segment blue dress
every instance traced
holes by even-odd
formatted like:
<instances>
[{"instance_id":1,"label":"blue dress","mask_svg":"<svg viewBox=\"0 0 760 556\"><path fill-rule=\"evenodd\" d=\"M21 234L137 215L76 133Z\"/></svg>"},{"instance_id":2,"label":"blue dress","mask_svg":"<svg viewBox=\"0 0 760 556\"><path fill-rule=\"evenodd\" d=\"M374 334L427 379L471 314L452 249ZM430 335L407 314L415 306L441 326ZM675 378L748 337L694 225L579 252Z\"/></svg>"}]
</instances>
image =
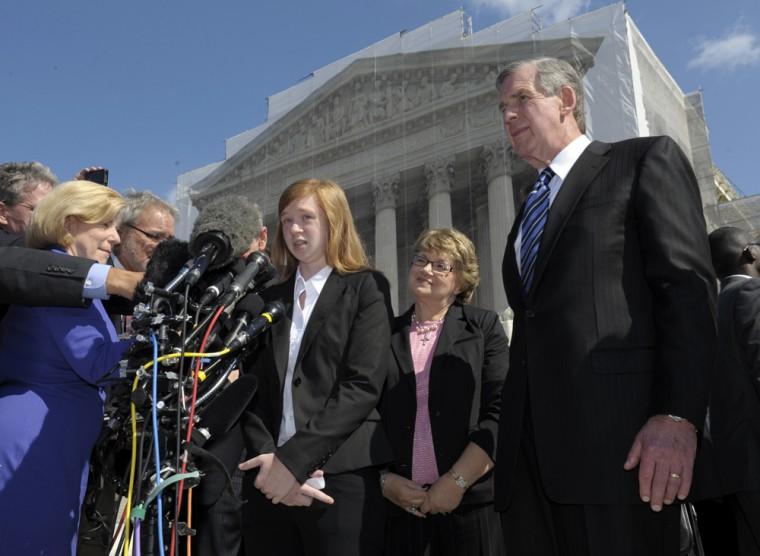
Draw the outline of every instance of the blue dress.
<instances>
[{"instance_id":1,"label":"blue dress","mask_svg":"<svg viewBox=\"0 0 760 556\"><path fill-rule=\"evenodd\" d=\"M102 426L104 392L98 382L121 358L131 341L120 341L99 300L94 300L88 308L74 308L11 306L0 327L0 554L58 556L75 554L80 510L86 487L90 455Z\"/></svg>"}]
</instances>

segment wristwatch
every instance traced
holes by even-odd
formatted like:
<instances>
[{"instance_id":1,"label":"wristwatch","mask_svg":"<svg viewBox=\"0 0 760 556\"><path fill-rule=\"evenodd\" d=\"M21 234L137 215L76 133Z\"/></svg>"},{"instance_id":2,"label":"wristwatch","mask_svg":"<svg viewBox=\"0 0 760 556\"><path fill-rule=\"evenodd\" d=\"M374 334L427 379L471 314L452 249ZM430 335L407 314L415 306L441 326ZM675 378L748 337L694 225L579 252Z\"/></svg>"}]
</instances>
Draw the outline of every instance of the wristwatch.
<instances>
[{"instance_id":1,"label":"wristwatch","mask_svg":"<svg viewBox=\"0 0 760 556\"><path fill-rule=\"evenodd\" d=\"M469 485L468 481L461 475L457 473L453 470L449 470L448 473L454 480L455 484L463 491L467 489Z\"/></svg>"}]
</instances>

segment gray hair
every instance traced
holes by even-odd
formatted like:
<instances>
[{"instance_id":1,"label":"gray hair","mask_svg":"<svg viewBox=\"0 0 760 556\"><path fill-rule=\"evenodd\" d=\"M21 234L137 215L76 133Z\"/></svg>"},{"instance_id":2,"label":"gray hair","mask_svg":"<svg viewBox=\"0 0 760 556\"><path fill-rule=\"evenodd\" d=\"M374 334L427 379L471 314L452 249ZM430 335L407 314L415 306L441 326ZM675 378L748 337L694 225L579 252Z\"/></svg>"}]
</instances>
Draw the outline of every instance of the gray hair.
<instances>
[{"instance_id":1,"label":"gray hair","mask_svg":"<svg viewBox=\"0 0 760 556\"><path fill-rule=\"evenodd\" d=\"M527 65L534 66L536 70L536 79L535 84L536 90L547 96L558 96L562 86L568 86L572 88L576 97L576 104L573 114L581 134L586 132L584 93L582 79L578 71L568 62L560 59L549 57L537 57L539 58L528 59L512 62L503 69L496 80L496 87L500 90L504 81L517 70Z\"/></svg>"},{"instance_id":2,"label":"gray hair","mask_svg":"<svg viewBox=\"0 0 760 556\"><path fill-rule=\"evenodd\" d=\"M119 227L121 227L134 224L140 217L143 211L151 206L170 214L176 220L178 213L177 209L149 191L138 191L131 189L122 194L126 203L119 216Z\"/></svg>"},{"instance_id":3,"label":"gray hair","mask_svg":"<svg viewBox=\"0 0 760 556\"><path fill-rule=\"evenodd\" d=\"M41 182L49 183L51 186L55 186L59 181L49 168L38 162L9 162L0 164L0 201L7 206L14 206L22 201L22 195L26 192L34 190Z\"/></svg>"}]
</instances>

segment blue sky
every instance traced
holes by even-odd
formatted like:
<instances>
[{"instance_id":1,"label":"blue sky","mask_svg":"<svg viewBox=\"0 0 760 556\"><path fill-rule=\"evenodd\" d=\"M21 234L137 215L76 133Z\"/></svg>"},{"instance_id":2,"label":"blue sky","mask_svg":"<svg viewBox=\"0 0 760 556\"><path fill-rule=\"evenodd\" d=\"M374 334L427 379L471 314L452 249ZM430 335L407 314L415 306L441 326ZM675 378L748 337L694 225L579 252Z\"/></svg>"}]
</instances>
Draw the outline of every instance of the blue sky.
<instances>
[{"instance_id":1,"label":"blue sky","mask_svg":"<svg viewBox=\"0 0 760 556\"><path fill-rule=\"evenodd\" d=\"M461 7L472 17L474 31L542 3L539 13L547 23L609 4L594 0L463 0L319 0L264 1L248 0L167 0L158 2L143 0L5 0L0 6L0 160L38 160L50 166L60 179L69 179L84 165L103 165L110 168L112 186L148 189L166 197L180 174L224 157L224 139L264 122L266 115L266 97L291 85L318 68L398 31L414 28ZM745 194L760 194L760 178L752 175L760 146L760 0L727 0L717 3L700 0L632 0L626 5L637 26L685 92L702 88L714 161Z\"/></svg>"}]
</instances>

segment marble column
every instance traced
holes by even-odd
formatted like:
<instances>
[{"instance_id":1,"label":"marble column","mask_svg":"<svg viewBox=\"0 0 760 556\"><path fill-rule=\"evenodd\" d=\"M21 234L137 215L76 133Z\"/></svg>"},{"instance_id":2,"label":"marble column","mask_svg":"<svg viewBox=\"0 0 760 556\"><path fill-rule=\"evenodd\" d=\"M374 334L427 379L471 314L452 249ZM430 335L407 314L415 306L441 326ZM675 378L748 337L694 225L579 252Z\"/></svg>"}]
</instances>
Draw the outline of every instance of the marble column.
<instances>
[{"instance_id":1,"label":"marble column","mask_svg":"<svg viewBox=\"0 0 760 556\"><path fill-rule=\"evenodd\" d=\"M488 193L486 185L478 185L473 187L473 201L475 217L475 229L476 233L474 239L478 256L480 272L480 284L477 290L477 304L481 307L495 310L493 298L493 286L492 265L489 238L489 218Z\"/></svg>"},{"instance_id":2,"label":"marble column","mask_svg":"<svg viewBox=\"0 0 760 556\"><path fill-rule=\"evenodd\" d=\"M383 272L390 282L391 290L391 300L394 312L398 313L398 264L396 218L396 204L398 196L398 186L401 175L397 174L381 177L372 182L372 190L375 212L375 264L378 269Z\"/></svg>"},{"instance_id":3,"label":"marble column","mask_svg":"<svg viewBox=\"0 0 760 556\"><path fill-rule=\"evenodd\" d=\"M482 156L484 174L486 178L488 199L491 277L493 307L496 312L502 315L508 306L506 295L503 288L502 271L502 263L508 235L515 218L512 177L513 165L504 141L500 140L483 147Z\"/></svg>"},{"instance_id":4,"label":"marble column","mask_svg":"<svg viewBox=\"0 0 760 556\"><path fill-rule=\"evenodd\" d=\"M424 166L424 171L428 201L428 228L435 228L452 227L451 191L454 177L454 156L437 158Z\"/></svg>"}]
</instances>

